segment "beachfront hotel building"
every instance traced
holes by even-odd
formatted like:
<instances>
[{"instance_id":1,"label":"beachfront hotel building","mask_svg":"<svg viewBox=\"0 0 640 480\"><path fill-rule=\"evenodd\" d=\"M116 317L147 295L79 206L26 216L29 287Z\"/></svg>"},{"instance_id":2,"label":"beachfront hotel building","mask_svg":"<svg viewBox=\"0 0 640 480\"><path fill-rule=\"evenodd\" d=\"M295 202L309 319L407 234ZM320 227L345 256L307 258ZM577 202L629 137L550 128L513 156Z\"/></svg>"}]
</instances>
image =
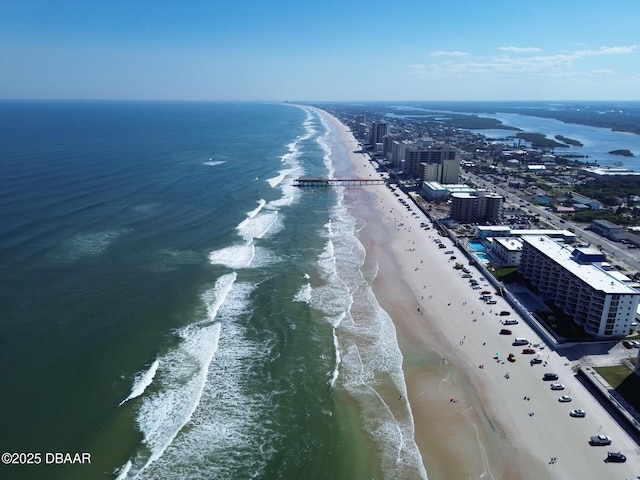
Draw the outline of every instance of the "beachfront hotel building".
<instances>
[{"instance_id":1,"label":"beachfront hotel building","mask_svg":"<svg viewBox=\"0 0 640 480\"><path fill-rule=\"evenodd\" d=\"M514 267L520 264L522 249L522 242L520 238L514 237L494 237L492 243L491 254L497 259L497 263L502 267Z\"/></svg>"},{"instance_id":2,"label":"beachfront hotel building","mask_svg":"<svg viewBox=\"0 0 640 480\"><path fill-rule=\"evenodd\" d=\"M450 184L457 183L459 179L460 160L456 156L456 151L451 149L411 148L406 148L405 153L404 164L403 169L405 177L410 178L418 177L425 181L434 181L445 184Z\"/></svg>"},{"instance_id":3,"label":"beachfront hotel building","mask_svg":"<svg viewBox=\"0 0 640 480\"><path fill-rule=\"evenodd\" d=\"M543 294L550 296L557 307L559 307L589 334L599 338L608 339L623 338L628 334L634 321L640 298L640 293L630 285L629 279L616 270L607 270L604 255L596 249L579 247L575 248L556 242L549 237L541 236L523 236L519 272Z\"/></svg>"},{"instance_id":4,"label":"beachfront hotel building","mask_svg":"<svg viewBox=\"0 0 640 480\"><path fill-rule=\"evenodd\" d=\"M388 135L388 123L383 121L381 121L372 123L370 134L370 143L371 147L375 150L377 144L382 144L384 140L384 137Z\"/></svg>"},{"instance_id":5,"label":"beachfront hotel building","mask_svg":"<svg viewBox=\"0 0 640 480\"><path fill-rule=\"evenodd\" d=\"M499 220L502 212L503 197L485 190L477 190L475 194L467 193L466 192L452 193L451 200L450 218L461 223L495 222Z\"/></svg>"}]
</instances>

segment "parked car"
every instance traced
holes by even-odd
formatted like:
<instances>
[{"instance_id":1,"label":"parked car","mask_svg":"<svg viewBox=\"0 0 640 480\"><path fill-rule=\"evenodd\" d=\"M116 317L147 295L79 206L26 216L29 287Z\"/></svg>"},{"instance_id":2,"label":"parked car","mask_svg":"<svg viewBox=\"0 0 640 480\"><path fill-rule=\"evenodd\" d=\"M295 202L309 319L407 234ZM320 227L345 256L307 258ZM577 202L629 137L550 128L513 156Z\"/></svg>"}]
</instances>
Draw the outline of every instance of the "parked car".
<instances>
[{"instance_id":1,"label":"parked car","mask_svg":"<svg viewBox=\"0 0 640 480\"><path fill-rule=\"evenodd\" d=\"M609 445L613 442L610 436L599 434L601 435L593 436L591 437L589 443L593 446Z\"/></svg>"},{"instance_id":2,"label":"parked car","mask_svg":"<svg viewBox=\"0 0 640 480\"><path fill-rule=\"evenodd\" d=\"M572 397L569 395L564 395L560 397L559 397L558 401L562 403L572 402Z\"/></svg>"},{"instance_id":3,"label":"parked car","mask_svg":"<svg viewBox=\"0 0 640 480\"><path fill-rule=\"evenodd\" d=\"M504 325L514 325L519 323L518 320L514 319L508 319L503 322Z\"/></svg>"},{"instance_id":4,"label":"parked car","mask_svg":"<svg viewBox=\"0 0 640 480\"><path fill-rule=\"evenodd\" d=\"M522 354L535 354L536 352L536 350L532 348L526 348L522 350Z\"/></svg>"},{"instance_id":5,"label":"parked car","mask_svg":"<svg viewBox=\"0 0 640 480\"><path fill-rule=\"evenodd\" d=\"M608 452L607 459L606 457L605 462L623 463L626 462L626 456L623 454L619 452Z\"/></svg>"},{"instance_id":6,"label":"parked car","mask_svg":"<svg viewBox=\"0 0 640 480\"><path fill-rule=\"evenodd\" d=\"M586 412L584 410L580 409L574 409L569 413L571 417L573 417L582 418L586 416Z\"/></svg>"},{"instance_id":7,"label":"parked car","mask_svg":"<svg viewBox=\"0 0 640 480\"><path fill-rule=\"evenodd\" d=\"M501 316L508 316L512 313L509 311L502 311L498 314Z\"/></svg>"},{"instance_id":8,"label":"parked car","mask_svg":"<svg viewBox=\"0 0 640 480\"><path fill-rule=\"evenodd\" d=\"M511 335L512 333L512 331L508 329L501 329L500 332L501 335Z\"/></svg>"},{"instance_id":9,"label":"parked car","mask_svg":"<svg viewBox=\"0 0 640 480\"><path fill-rule=\"evenodd\" d=\"M550 385L551 390L564 390L565 388L566 387L562 384L554 383Z\"/></svg>"},{"instance_id":10,"label":"parked car","mask_svg":"<svg viewBox=\"0 0 640 480\"><path fill-rule=\"evenodd\" d=\"M556 380L558 379L558 375L555 373L551 373L547 372L549 373L545 373L543 377L543 380L547 381L552 380Z\"/></svg>"},{"instance_id":11,"label":"parked car","mask_svg":"<svg viewBox=\"0 0 640 480\"><path fill-rule=\"evenodd\" d=\"M533 365L542 363L542 359L538 358L534 358L530 360L530 364Z\"/></svg>"},{"instance_id":12,"label":"parked car","mask_svg":"<svg viewBox=\"0 0 640 480\"><path fill-rule=\"evenodd\" d=\"M486 303L488 305L493 305L497 304L497 301L495 300L487 300Z\"/></svg>"}]
</instances>

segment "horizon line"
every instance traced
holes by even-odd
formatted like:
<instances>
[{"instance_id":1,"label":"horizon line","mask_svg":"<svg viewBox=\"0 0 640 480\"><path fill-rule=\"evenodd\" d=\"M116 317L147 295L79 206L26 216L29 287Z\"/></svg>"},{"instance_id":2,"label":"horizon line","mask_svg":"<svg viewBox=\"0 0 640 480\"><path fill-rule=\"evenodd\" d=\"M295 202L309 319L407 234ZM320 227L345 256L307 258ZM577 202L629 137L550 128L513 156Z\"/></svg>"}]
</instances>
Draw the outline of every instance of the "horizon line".
<instances>
[{"instance_id":1,"label":"horizon line","mask_svg":"<svg viewBox=\"0 0 640 480\"><path fill-rule=\"evenodd\" d=\"M207 103L221 102L228 103L282 103L295 104L318 103L395 103L418 102L432 103L445 102L449 103L462 102L480 102L489 103L506 102L510 103L525 102L533 103L548 102L580 102L584 103L589 102L599 103L608 102L640 102L640 99L437 99L411 99L367 100L363 99L341 100L295 100L283 99L279 100L269 99L183 99L177 98L173 99L169 98L146 99L142 98L102 98L80 97L22 97L18 98L0 97L0 101L4 102L13 101L68 101L117 102L176 102Z\"/></svg>"}]
</instances>

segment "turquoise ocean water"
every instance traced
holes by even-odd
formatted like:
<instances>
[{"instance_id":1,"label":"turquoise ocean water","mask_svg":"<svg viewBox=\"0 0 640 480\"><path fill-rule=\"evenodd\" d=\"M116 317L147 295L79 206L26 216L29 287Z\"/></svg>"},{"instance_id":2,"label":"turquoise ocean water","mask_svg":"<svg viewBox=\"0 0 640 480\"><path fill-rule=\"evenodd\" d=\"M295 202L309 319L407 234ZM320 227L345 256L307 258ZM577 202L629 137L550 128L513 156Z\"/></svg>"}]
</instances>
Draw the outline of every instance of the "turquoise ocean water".
<instances>
[{"instance_id":1,"label":"turquoise ocean water","mask_svg":"<svg viewBox=\"0 0 640 480\"><path fill-rule=\"evenodd\" d=\"M363 226L349 213L344 189L298 190L291 183L297 176L331 175L347 167L346 154L334 131L311 109L284 104L228 103L42 102L1 102L0 117L0 360L1 452L34 452L43 455L40 465L0 465L1 478L85 479L90 478L190 479L415 478L426 477L413 439L411 419L396 419L378 393L383 389L404 392L400 355L391 322L370 291L377 266L367 263L356 233ZM91 464L59 465L44 463L46 452L89 452Z\"/></svg>"}]
</instances>

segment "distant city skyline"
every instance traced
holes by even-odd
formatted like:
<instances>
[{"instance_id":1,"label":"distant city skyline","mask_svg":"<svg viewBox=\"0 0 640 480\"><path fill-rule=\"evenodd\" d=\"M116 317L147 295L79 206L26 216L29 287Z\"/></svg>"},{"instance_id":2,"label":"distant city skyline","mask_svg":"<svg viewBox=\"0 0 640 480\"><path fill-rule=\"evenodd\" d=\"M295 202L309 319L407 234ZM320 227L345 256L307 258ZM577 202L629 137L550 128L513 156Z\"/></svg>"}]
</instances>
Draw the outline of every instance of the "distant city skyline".
<instances>
[{"instance_id":1,"label":"distant city skyline","mask_svg":"<svg viewBox=\"0 0 640 480\"><path fill-rule=\"evenodd\" d=\"M468 100L640 100L640 0L539 0L535 2L440 0L400 0L393 4L376 0L275 1L157 1L3 0L0 4L0 99L79 99L323 101Z\"/></svg>"}]
</instances>

